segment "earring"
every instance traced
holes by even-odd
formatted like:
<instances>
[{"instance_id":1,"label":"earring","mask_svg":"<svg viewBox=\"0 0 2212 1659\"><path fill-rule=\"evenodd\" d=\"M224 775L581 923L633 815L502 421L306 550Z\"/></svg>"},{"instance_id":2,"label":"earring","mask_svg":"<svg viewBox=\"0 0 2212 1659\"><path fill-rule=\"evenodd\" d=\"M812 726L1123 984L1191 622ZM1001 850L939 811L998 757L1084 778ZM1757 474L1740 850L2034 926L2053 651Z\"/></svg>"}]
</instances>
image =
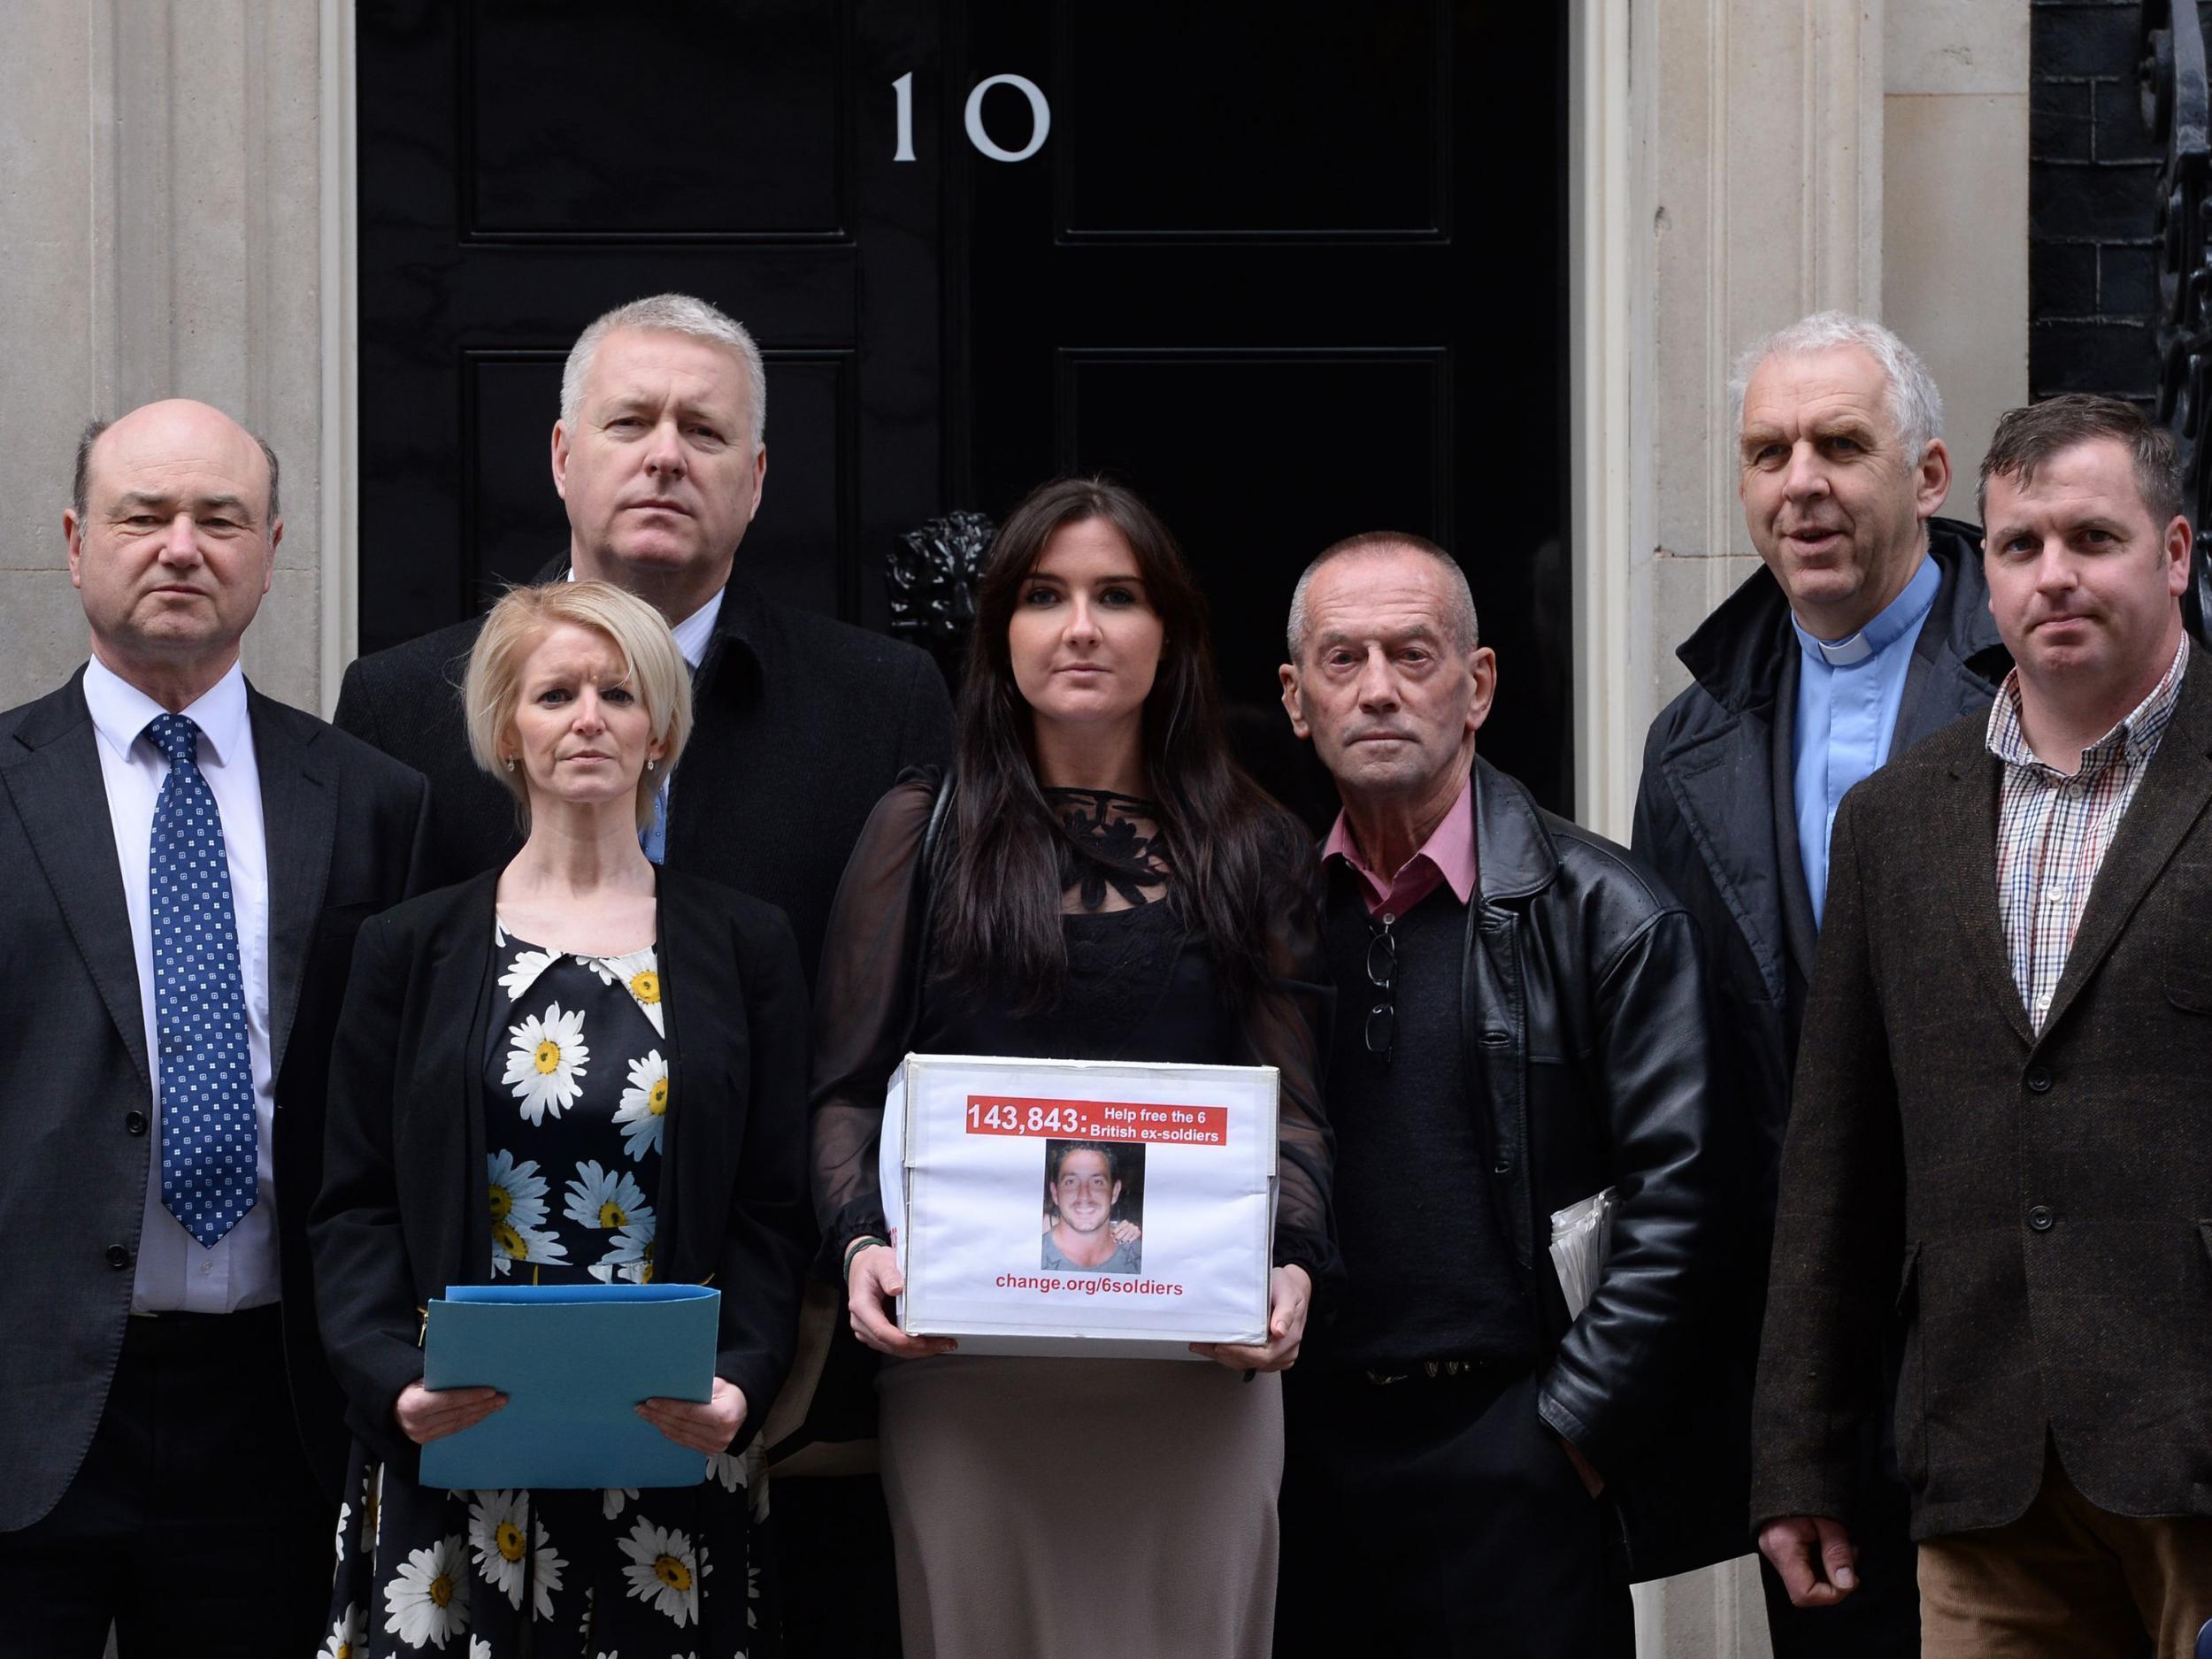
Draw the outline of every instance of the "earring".
<instances>
[{"instance_id":1,"label":"earring","mask_svg":"<svg viewBox=\"0 0 2212 1659\"><path fill-rule=\"evenodd\" d=\"M507 772L512 773L516 766L516 759L511 756L504 758L504 766Z\"/></svg>"},{"instance_id":2,"label":"earring","mask_svg":"<svg viewBox=\"0 0 2212 1659\"><path fill-rule=\"evenodd\" d=\"M656 769L657 762L654 757L649 757L645 764L645 768L648 772L651 772Z\"/></svg>"}]
</instances>

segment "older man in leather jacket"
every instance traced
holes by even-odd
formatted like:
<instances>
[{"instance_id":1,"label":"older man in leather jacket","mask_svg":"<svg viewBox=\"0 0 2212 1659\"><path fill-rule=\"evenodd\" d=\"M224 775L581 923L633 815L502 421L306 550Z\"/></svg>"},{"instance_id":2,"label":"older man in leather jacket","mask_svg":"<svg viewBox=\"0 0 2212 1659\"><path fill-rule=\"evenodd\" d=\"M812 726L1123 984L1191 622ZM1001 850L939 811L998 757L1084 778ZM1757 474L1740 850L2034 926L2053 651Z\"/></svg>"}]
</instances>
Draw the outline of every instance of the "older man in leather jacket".
<instances>
[{"instance_id":1,"label":"older man in leather jacket","mask_svg":"<svg viewBox=\"0 0 2212 1659\"><path fill-rule=\"evenodd\" d=\"M1325 847L1325 927L1340 996L1326 1091L1339 1148L1335 1209L1348 1285L1331 1326L1312 1333L1286 1388L1287 1442L1278 1654L1440 1651L1584 1659L1634 1651L1625 1578L1673 1570L1696 1544L1671 1522L1639 1525L1655 1460L1692 1397L1727 1194L1712 1147L1709 1032L1694 924L1650 873L1622 849L1541 810L1524 787L1474 756L1496 680L1463 575L1448 553L1416 536L1377 533L1333 546L1304 573L1293 603L1283 702L1336 779L1344 810ZM1571 1316L1550 1251L1553 1212L1611 1189L1610 1247L1585 1308Z\"/></svg>"}]
</instances>

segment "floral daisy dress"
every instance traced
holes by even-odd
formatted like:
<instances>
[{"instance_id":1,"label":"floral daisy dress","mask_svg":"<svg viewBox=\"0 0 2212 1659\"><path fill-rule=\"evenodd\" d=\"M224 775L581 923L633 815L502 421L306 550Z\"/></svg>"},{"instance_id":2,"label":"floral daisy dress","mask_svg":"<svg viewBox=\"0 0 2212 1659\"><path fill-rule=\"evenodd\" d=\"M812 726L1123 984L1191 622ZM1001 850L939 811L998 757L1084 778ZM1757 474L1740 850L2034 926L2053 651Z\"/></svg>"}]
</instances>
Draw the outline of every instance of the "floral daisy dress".
<instances>
[{"instance_id":1,"label":"floral daisy dress","mask_svg":"<svg viewBox=\"0 0 2212 1659\"><path fill-rule=\"evenodd\" d=\"M757 1455L705 1458L697 1487L650 1489L431 1491L386 1470L358 1442L337 1530L337 1568L329 1631L318 1659L369 1659L434 1652L461 1659L745 1659L774 1650L747 1547L753 1493L766 1496ZM496 927L497 980L485 1081L487 1194L494 1242L483 1281L651 1283L663 1135L670 1085L656 949L611 957L541 949Z\"/></svg>"}]
</instances>

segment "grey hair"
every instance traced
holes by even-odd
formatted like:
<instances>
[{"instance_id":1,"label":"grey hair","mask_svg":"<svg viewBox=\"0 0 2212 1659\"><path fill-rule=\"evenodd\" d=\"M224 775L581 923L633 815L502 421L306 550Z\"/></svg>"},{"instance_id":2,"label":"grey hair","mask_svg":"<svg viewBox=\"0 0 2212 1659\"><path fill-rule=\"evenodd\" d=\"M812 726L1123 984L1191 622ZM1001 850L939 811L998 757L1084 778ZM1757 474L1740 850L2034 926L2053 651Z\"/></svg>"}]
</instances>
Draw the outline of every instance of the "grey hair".
<instances>
[{"instance_id":1,"label":"grey hair","mask_svg":"<svg viewBox=\"0 0 2212 1659\"><path fill-rule=\"evenodd\" d=\"M1944 413L1940 392L1922 359L1893 331L1876 321L1837 310L1811 314L1766 336L1736 359L1729 387L1734 426L1740 433L1748 383L1760 366L1771 357L1801 356L1839 347L1857 347L1870 355L1886 377L1886 403L1893 427L1915 464L1924 455L1928 443L1941 436Z\"/></svg>"},{"instance_id":2,"label":"grey hair","mask_svg":"<svg viewBox=\"0 0 2212 1659\"><path fill-rule=\"evenodd\" d=\"M1307 605L1310 587L1321 568L1340 558L1407 550L1428 558L1445 571L1452 613L1450 619L1455 644L1463 654L1474 652L1479 643L1479 617L1464 570L1447 550L1429 539L1407 533L1376 530L1349 536L1327 547L1307 565L1294 587L1288 614L1286 638L1289 659L1294 664L1301 661L1308 627Z\"/></svg>"},{"instance_id":3,"label":"grey hair","mask_svg":"<svg viewBox=\"0 0 2212 1659\"><path fill-rule=\"evenodd\" d=\"M737 354L744 363L750 395L752 449L757 452L764 442L767 388L762 354L747 328L710 303L686 294L665 293L629 302L599 316L580 333L564 365L559 417L565 426L574 427L585 386L601 344L609 334L619 329L649 329L677 334L719 345Z\"/></svg>"},{"instance_id":4,"label":"grey hair","mask_svg":"<svg viewBox=\"0 0 2212 1659\"><path fill-rule=\"evenodd\" d=\"M88 422L81 434L75 452L72 489L72 506L81 524L87 515L90 460L96 442L112 424L111 420L96 418ZM269 475L267 513L270 528L280 518L280 467L277 455L270 442L257 434L250 434L263 452Z\"/></svg>"}]
</instances>

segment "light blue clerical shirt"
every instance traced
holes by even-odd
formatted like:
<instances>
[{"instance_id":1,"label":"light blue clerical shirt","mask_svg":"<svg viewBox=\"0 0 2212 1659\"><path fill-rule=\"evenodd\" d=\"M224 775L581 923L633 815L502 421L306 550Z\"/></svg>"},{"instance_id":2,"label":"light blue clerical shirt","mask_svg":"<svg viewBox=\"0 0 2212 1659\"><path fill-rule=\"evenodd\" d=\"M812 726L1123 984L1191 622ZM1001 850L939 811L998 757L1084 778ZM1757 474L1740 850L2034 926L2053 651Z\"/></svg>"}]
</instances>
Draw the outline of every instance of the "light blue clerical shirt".
<instances>
[{"instance_id":1,"label":"light blue clerical shirt","mask_svg":"<svg viewBox=\"0 0 2212 1659\"><path fill-rule=\"evenodd\" d=\"M1792 618L1801 656L1793 737L1793 792L1800 853L1816 926L1824 913L1832 823L1842 797L1852 787L1885 764L1888 757L1916 639L1939 588L1940 573L1933 560L1924 557L1913 577L1893 601L1857 634L1838 641L1819 641Z\"/></svg>"}]
</instances>

